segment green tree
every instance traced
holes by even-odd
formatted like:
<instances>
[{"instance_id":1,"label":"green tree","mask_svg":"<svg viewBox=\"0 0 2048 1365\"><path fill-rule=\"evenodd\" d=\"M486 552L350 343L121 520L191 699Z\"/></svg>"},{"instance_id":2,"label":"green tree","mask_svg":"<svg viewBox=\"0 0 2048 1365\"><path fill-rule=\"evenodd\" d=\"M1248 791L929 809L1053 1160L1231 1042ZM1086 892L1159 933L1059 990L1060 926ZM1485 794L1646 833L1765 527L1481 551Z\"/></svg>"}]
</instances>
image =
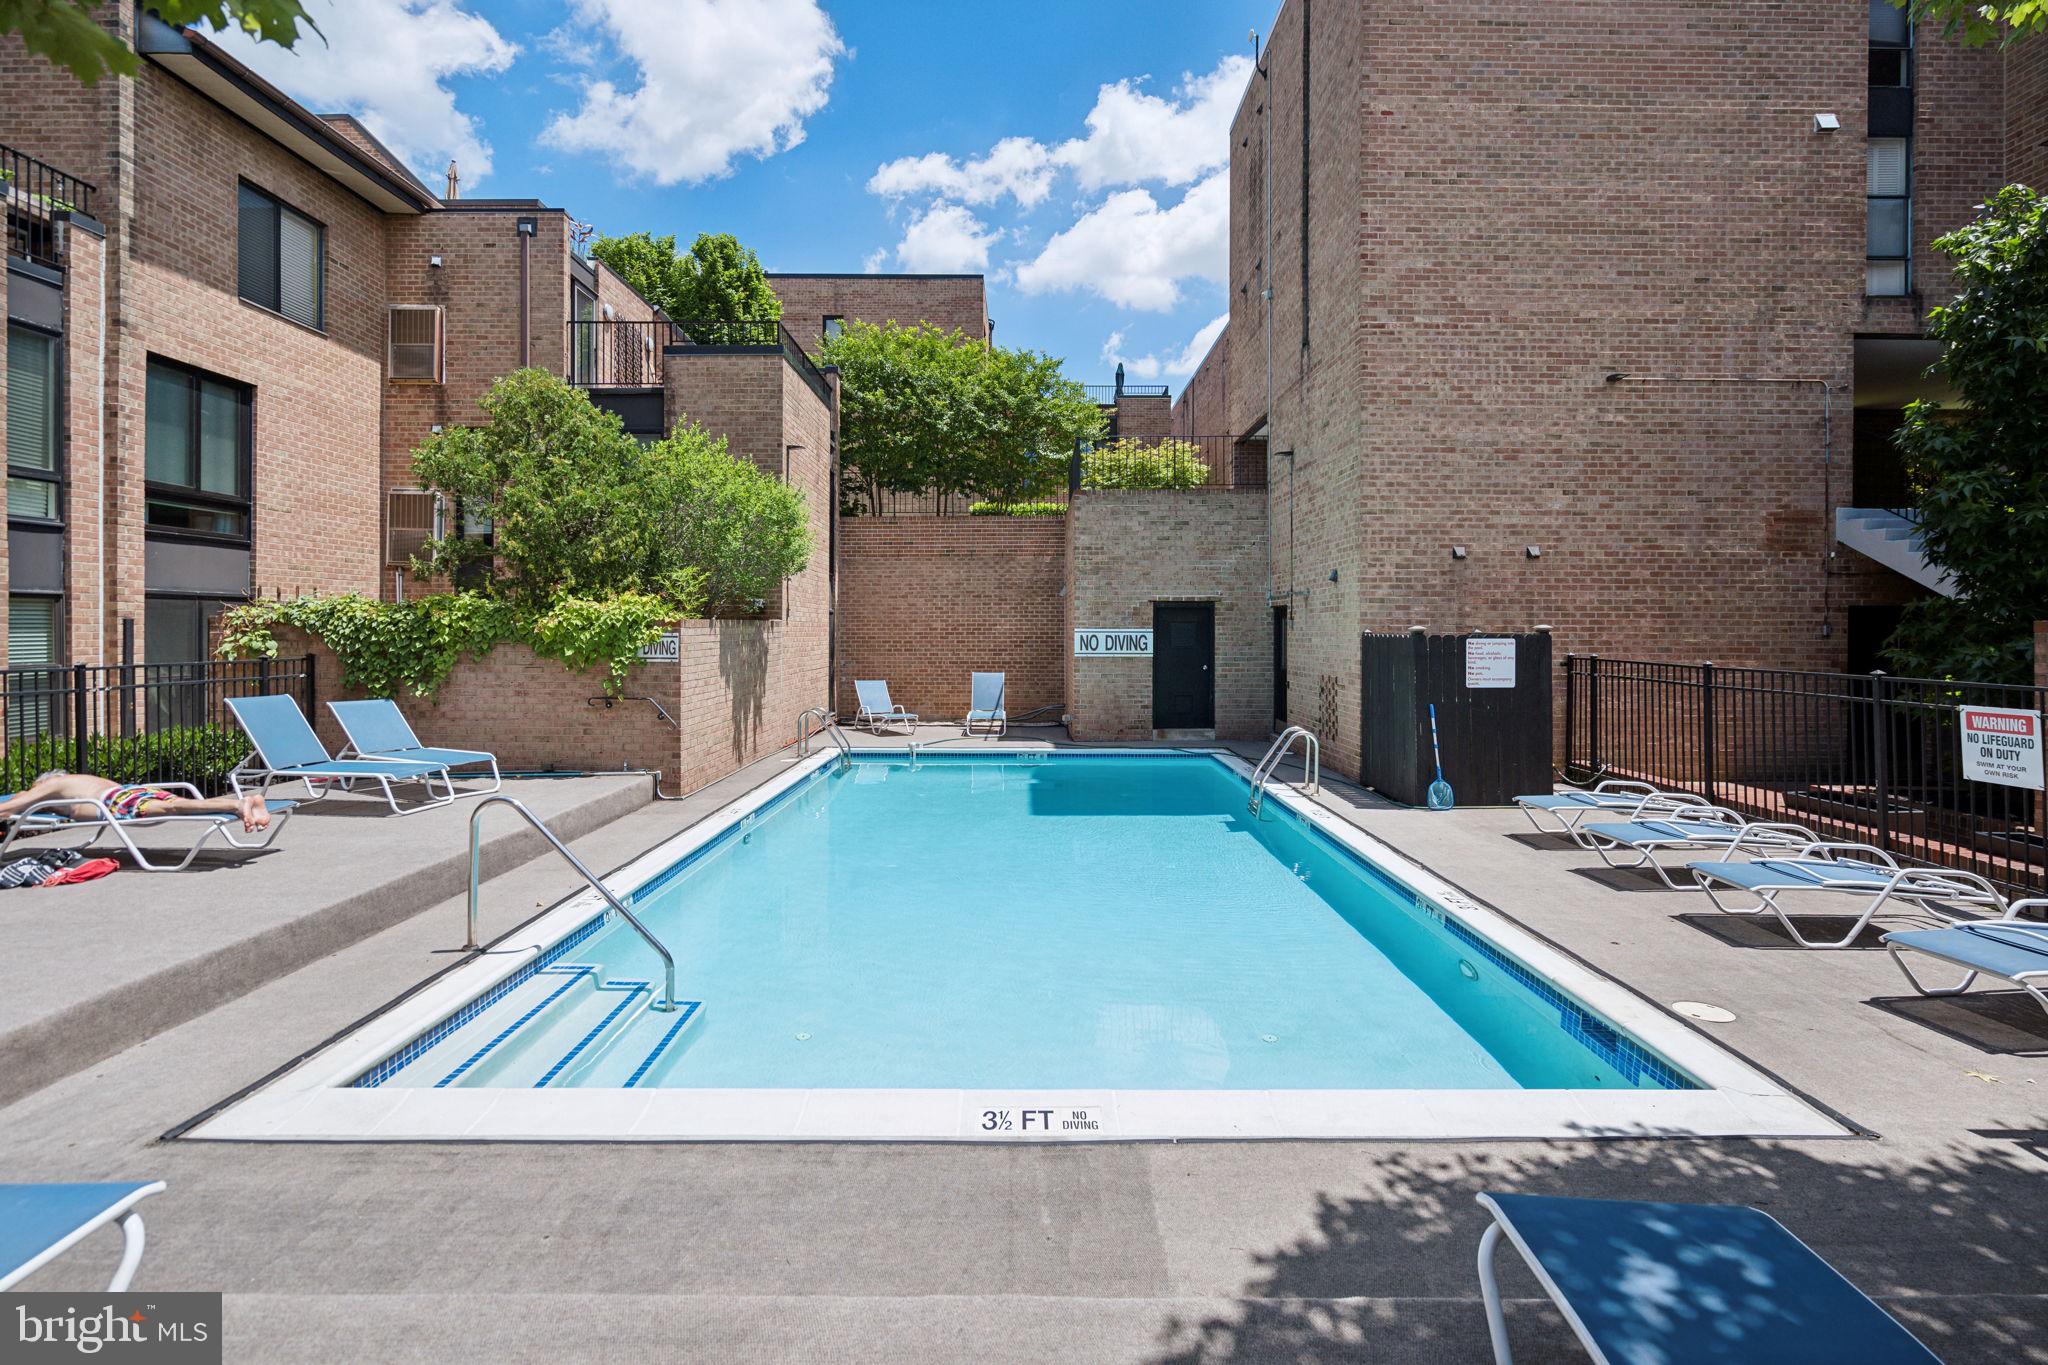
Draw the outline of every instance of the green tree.
<instances>
[{"instance_id":1,"label":"green tree","mask_svg":"<svg viewBox=\"0 0 2048 1365\"><path fill-rule=\"evenodd\" d=\"M415 472L423 485L449 496L465 521L488 520L491 541L451 535L430 542L426 567L437 572L477 571L485 593L529 612L545 612L564 599L647 593L670 602L678 616L743 609L807 562L810 539L801 496L692 425L646 447L625 434L616 416L597 409L583 391L544 371L529 368L502 378L481 401L488 422L477 428L448 428L414 451Z\"/></svg>"},{"instance_id":2,"label":"green tree","mask_svg":"<svg viewBox=\"0 0 2048 1365\"><path fill-rule=\"evenodd\" d=\"M104 73L132 76L138 68L138 58L123 40L94 19L92 0L0 0L0 34L19 33L27 50L67 70L86 85L95 85ZM301 23L317 35L320 29L306 16L301 0L152 0L150 7L166 22L176 26L203 24L216 30L238 27L258 39L291 49L299 38Z\"/></svg>"},{"instance_id":3,"label":"green tree","mask_svg":"<svg viewBox=\"0 0 2048 1365\"><path fill-rule=\"evenodd\" d=\"M622 277L675 323L716 323L755 322L780 319L781 308L755 253L729 234L700 234L686 253L678 253L673 233L655 237L643 231L617 237L601 236L591 246L591 254Z\"/></svg>"},{"instance_id":4,"label":"green tree","mask_svg":"<svg viewBox=\"0 0 2048 1365\"><path fill-rule=\"evenodd\" d=\"M1980 45L1995 38L2004 46L2033 34L2048 33L2048 0L1998 0L1993 4L1982 0L1890 0L1895 8L1907 9L1914 23L1939 24L1944 36L1959 37L1971 45Z\"/></svg>"},{"instance_id":5,"label":"green tree","mask_svg":"<svg viewBox=\"0 0 2048 1365\"><path fill-rule=\"evenodd\" d=\"M1959 595L1914 603L1887 650L1899 670L1928 676L2027 682L2032 623L2048 609L2048 429L2048 199L2022 186L2009 186L1983 205L1972 222L1933 243L1951 259L1960 294L1929 314L1929 334L1946 345L1939 368L1962 399L1955 406L1921 401L1909 406L1898 440L1917 493L1922 535L1929 557L1953 574Z\"/></svg>"},{"instance_id":6,"label":"green tree","mask_svg":"<svg viewBox=\"0 0 2048 1365\"><path fill-rule=\"evenodd\" d=\"M1063 378L1058 362L1040 353L994 347L928 324L876 326L855 321L824 345L820 359L840 369L842 385L841 444L844 478L871 507L883 491L979 494L1000 502L1018 501L1059 486L1073 442L1097 436L1103 418L1080 384Z\"/></svg>"}]
</instances>

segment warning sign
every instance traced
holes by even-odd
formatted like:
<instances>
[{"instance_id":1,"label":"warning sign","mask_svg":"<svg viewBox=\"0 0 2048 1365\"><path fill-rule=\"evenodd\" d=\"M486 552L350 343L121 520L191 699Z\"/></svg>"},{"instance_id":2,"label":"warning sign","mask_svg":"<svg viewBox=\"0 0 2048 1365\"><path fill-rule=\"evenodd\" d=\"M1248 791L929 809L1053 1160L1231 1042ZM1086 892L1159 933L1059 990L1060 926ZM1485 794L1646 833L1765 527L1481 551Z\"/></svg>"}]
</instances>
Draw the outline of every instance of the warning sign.
<instances>
[{"instance_id":1,"label":"warning sign","mask_svg":"<svg viewBox=\"0 0 2048 1365\"><path fill-rule=\"evenodd\" d=\"M1967 779L2004 785L2036 789L2043 788L2042 715L2031 711L1964 706L1960 708L1961 755L1963 774Z\"/></svg>"}]
</instances>

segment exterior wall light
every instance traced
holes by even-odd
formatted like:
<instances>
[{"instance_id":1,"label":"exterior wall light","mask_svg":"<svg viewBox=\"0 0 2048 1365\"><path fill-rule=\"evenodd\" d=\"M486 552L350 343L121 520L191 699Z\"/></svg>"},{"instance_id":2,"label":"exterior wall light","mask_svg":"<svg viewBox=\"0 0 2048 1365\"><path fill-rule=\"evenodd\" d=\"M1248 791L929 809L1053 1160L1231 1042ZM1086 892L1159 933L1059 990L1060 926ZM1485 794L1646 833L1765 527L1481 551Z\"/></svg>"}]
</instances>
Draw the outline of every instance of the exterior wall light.
<instances>
[{"instance_id":1,"label":"exterior wall light","mask_svg":"<svg viewBox=\"0 0 2048 1365\"><path fill-rule=\"evenodd\" d=\"M1830 112L1824 112L1813 115L1813 129L1816 134L1838 131L1841 125L1837 114Z\"/></svg>"},{"instance_id":2,"label":"exterior wall light","mask_svg":"<svg viewBox=\"0 0 2048 1365\"><path fill-rule=\"evenodd\" d=\"M1533 560L1541 558L1542 552L1540 546L1530 545L1525 547L1525 556L1529 559Z\"/></svg>"},{"instance_id":3,"label":"exterior wall light","mask_svg":"<svg viewBox=\"0 0 2048 1365\"><path fill-rule=\"evenodd\" d=\"M443 265L443 258L440 254L430 255L429 262L430 268L441 268Z\"/></svg>"},{"instance_id":4,"label":"exterior wall light","mask_svg":"<svg viewBox=\"0 0 2048 1365\"><path fill-rule=\"evenodd\" d=\"M1451 557L1455 560L1462 561L1468 559L1468 551L1466 546L1460 545L1455 545L1451 547Z\"/></svg>"},{"instance_id":5,"label":"exterior wall light","mask_svg":"<svg viewBox=\"0 0 2048 1365\"><path fill-rule=\"evenodd\" d=\"M1334 584L1339 581L1339 571L1333 568L1327 575L1327 581Z\"/></svg>"}]
</instances>

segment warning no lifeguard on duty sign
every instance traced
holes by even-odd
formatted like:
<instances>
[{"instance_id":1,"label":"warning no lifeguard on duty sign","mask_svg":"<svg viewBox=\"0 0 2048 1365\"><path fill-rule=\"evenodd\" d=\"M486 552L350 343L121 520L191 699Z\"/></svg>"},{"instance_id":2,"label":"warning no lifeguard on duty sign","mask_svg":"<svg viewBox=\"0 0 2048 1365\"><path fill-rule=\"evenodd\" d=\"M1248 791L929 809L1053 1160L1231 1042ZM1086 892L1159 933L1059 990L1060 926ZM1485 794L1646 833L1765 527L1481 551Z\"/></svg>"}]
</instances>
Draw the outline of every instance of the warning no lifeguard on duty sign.
<instances>
[{"instance_id":1,"label":"warning no lifeguard on duty sign","mask_svg":"<svg viewBox=\"0 0 2048 1365\"><path fill-rule=\"evenodd\" d=\"M2044 787L2041 714L2030 711L1963 706L1959 708L1963 775L1969 780L2036 789Z\"/></svg>"}]
</instances>

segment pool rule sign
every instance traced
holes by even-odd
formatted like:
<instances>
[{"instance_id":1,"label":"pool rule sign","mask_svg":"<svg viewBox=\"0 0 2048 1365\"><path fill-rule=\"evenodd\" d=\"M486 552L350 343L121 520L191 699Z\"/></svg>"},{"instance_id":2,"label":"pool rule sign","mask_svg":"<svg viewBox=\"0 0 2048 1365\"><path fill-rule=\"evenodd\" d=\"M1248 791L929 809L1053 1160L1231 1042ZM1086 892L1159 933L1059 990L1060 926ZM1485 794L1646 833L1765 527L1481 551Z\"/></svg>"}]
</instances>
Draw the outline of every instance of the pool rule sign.
<instances>
[{"instance_id":1,"label":"pool rule sign","mask_svg":"<svg viewBox=\"0 0 2048 1365\"><path fill-rule=\"evenodd\" d=\"M1959 708L1962 773L1969 780L2040 790L2044 785L2041 714L2032 711L1964 706Z\"/></svg>"},{"instance_id":2,"label":"pool rule sign","mask_svg":"<svg viewBox=\"0 0 2048 1365\"><path fill-rule=\"evenodd\" d=\"M1116 1135L1117 1127L1107 1095L1066 1093L1040 1094L1006 1092L964 1095L961 1118L961 1135L984 1140L1006 1141L1083 1140Z\"/></svg>"}]
</instances>

